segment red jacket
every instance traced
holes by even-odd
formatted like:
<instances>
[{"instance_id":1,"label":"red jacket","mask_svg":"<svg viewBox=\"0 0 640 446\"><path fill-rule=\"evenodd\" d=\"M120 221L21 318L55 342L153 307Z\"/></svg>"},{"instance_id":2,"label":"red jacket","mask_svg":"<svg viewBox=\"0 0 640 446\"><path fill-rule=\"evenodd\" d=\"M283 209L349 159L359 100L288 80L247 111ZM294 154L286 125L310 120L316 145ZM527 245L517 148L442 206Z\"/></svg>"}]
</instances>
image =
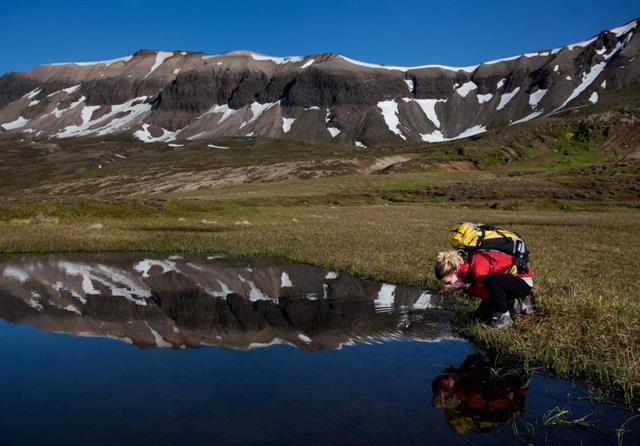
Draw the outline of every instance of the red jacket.
<instances>
[{"instance_id":1,"label":"red jacket","mask_svg":"<svg viewBox=\"0 0 640 446\"><path fill-rule=\"evenodd\" d=\"M496 251L479 251L472 254L471 263L464 261L460 267L459 273L463 280L472 285L465 291L471 295L486 301L490 298L484 284L484 277L489 274L495 273L506 274L512 265L513 257L507 254ZM532 282L533 273L530 269L529 271L516 275L519 277L528 278L527 282Z\"/></svg>"}]
</instances>

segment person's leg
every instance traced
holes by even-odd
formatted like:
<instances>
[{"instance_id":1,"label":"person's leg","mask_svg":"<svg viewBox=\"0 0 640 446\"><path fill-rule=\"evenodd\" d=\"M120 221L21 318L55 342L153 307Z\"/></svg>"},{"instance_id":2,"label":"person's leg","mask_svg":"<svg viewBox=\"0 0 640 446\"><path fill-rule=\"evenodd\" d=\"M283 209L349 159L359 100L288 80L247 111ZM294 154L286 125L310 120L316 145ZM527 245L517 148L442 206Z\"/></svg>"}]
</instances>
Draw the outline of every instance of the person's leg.
<instances>
[{"instance_id":1,"label":"person's leg","mask_svg":"<svg viewBox=\"0 0 640 446\"><path fill-rule=\"evenodd\" d=\"M521 279L515 276L503 274L490 274L485 277L484 284L488 292L492 306L494 311L502 313L508 311L509 305L516 298L524 298L532 289Z\"/></svg>"},{"instance_id":2,"label":"person's leg","mask_svg":"<svg viewBox=\"0 0 640 446\"><path fill-rule=\"evenodd\" d=\"M478 320L484 323L488 323L491 319L493 309L492 305L490 301L486 301L482 300L480 304L476 310L474 314L474 319Z\"/></svg>"}]
</instances>

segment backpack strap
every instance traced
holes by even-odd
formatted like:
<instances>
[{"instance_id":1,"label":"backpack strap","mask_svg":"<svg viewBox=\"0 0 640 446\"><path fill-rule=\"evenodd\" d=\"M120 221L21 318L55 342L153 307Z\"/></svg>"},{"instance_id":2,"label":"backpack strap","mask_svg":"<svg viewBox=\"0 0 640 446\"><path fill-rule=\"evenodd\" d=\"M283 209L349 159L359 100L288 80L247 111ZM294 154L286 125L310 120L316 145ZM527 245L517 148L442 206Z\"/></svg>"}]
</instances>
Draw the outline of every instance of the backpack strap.
<instances>
[{"instance_id":1,"label":"backpack strap","mask_svg":"<svg viewBox=\"0 0 640 446\"><path fill-rule=\"evenodd\" d=\"M469 266L466 273L464 278L461 280L465 283L472 283L473 279L471 273L471 264L473 257L473 251L466 249L460 249L456 252L463 258L465 262L467 262Z\"/></svg>"}]
</instances>

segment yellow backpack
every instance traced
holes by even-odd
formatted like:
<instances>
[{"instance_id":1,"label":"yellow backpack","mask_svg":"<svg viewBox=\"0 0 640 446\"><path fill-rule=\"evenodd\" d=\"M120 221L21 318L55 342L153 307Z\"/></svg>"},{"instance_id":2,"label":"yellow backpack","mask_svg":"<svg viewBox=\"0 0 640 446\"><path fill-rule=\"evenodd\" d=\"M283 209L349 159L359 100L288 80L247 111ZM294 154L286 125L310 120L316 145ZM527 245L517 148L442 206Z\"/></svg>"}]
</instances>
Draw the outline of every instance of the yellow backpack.
<instances>
[{"instance_id":1,"label":"yellow backpack","mask_svg":"<svg viewBox=\"0 0 640 446\"><path fill-rule=\"evenodd\" d=\"M513 265L517 267L517 272L524 272L528 271L529 265L529 252L523 238L515 232L502 229L489 225L477 223L463 222L455 225L449 232L448 239L451 246L455 249L460 251L465 257L469 258L476 251L499 251L514 257L514 261Z\"/></svg>"}]
</instances>

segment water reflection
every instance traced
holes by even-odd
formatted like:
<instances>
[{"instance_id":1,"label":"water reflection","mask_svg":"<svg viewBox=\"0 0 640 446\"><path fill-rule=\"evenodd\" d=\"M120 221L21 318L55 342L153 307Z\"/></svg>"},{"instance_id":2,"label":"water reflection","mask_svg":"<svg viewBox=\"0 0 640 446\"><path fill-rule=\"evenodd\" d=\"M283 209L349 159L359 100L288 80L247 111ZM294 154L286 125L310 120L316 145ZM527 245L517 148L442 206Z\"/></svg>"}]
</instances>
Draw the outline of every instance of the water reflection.
<instances>
[{"instance_id":1,"label":"water reflection","mask_svg":"<svg viewBox=\"0 0 640 446\"><path fill-rule=\"evenodd\" d=\"M471 431L483 432L504 424L516 419L523 411L529 387L530 376L520 368L500 367L480 354L472 354L467 357L460 367L448 367L432 382L433 406L444 408L445 421L458 433L465 433Z\"/></svg>"},{"instance_id":2,"label":"water reflection","mask_svg":"<svg viewBox=\"0 0 640 446\"><path fill-rule=\"evenodd\" d=\"M438 297L417 288L385 284L340 273L330 272L308 265L265 260L251 262L222 258L218 256L198 257L123 254L99 255L55 255L6 258L0 265L0 316L9 322L30 324L44 331L113 338L142 347L166 347L179 348L217 346L239 349L250 349L280 344L293 345L305 350L328 348L338 349L356 342L369 343L408 338L425 341L435 341L452 337Z\"/></svg>"}]
</instances>

